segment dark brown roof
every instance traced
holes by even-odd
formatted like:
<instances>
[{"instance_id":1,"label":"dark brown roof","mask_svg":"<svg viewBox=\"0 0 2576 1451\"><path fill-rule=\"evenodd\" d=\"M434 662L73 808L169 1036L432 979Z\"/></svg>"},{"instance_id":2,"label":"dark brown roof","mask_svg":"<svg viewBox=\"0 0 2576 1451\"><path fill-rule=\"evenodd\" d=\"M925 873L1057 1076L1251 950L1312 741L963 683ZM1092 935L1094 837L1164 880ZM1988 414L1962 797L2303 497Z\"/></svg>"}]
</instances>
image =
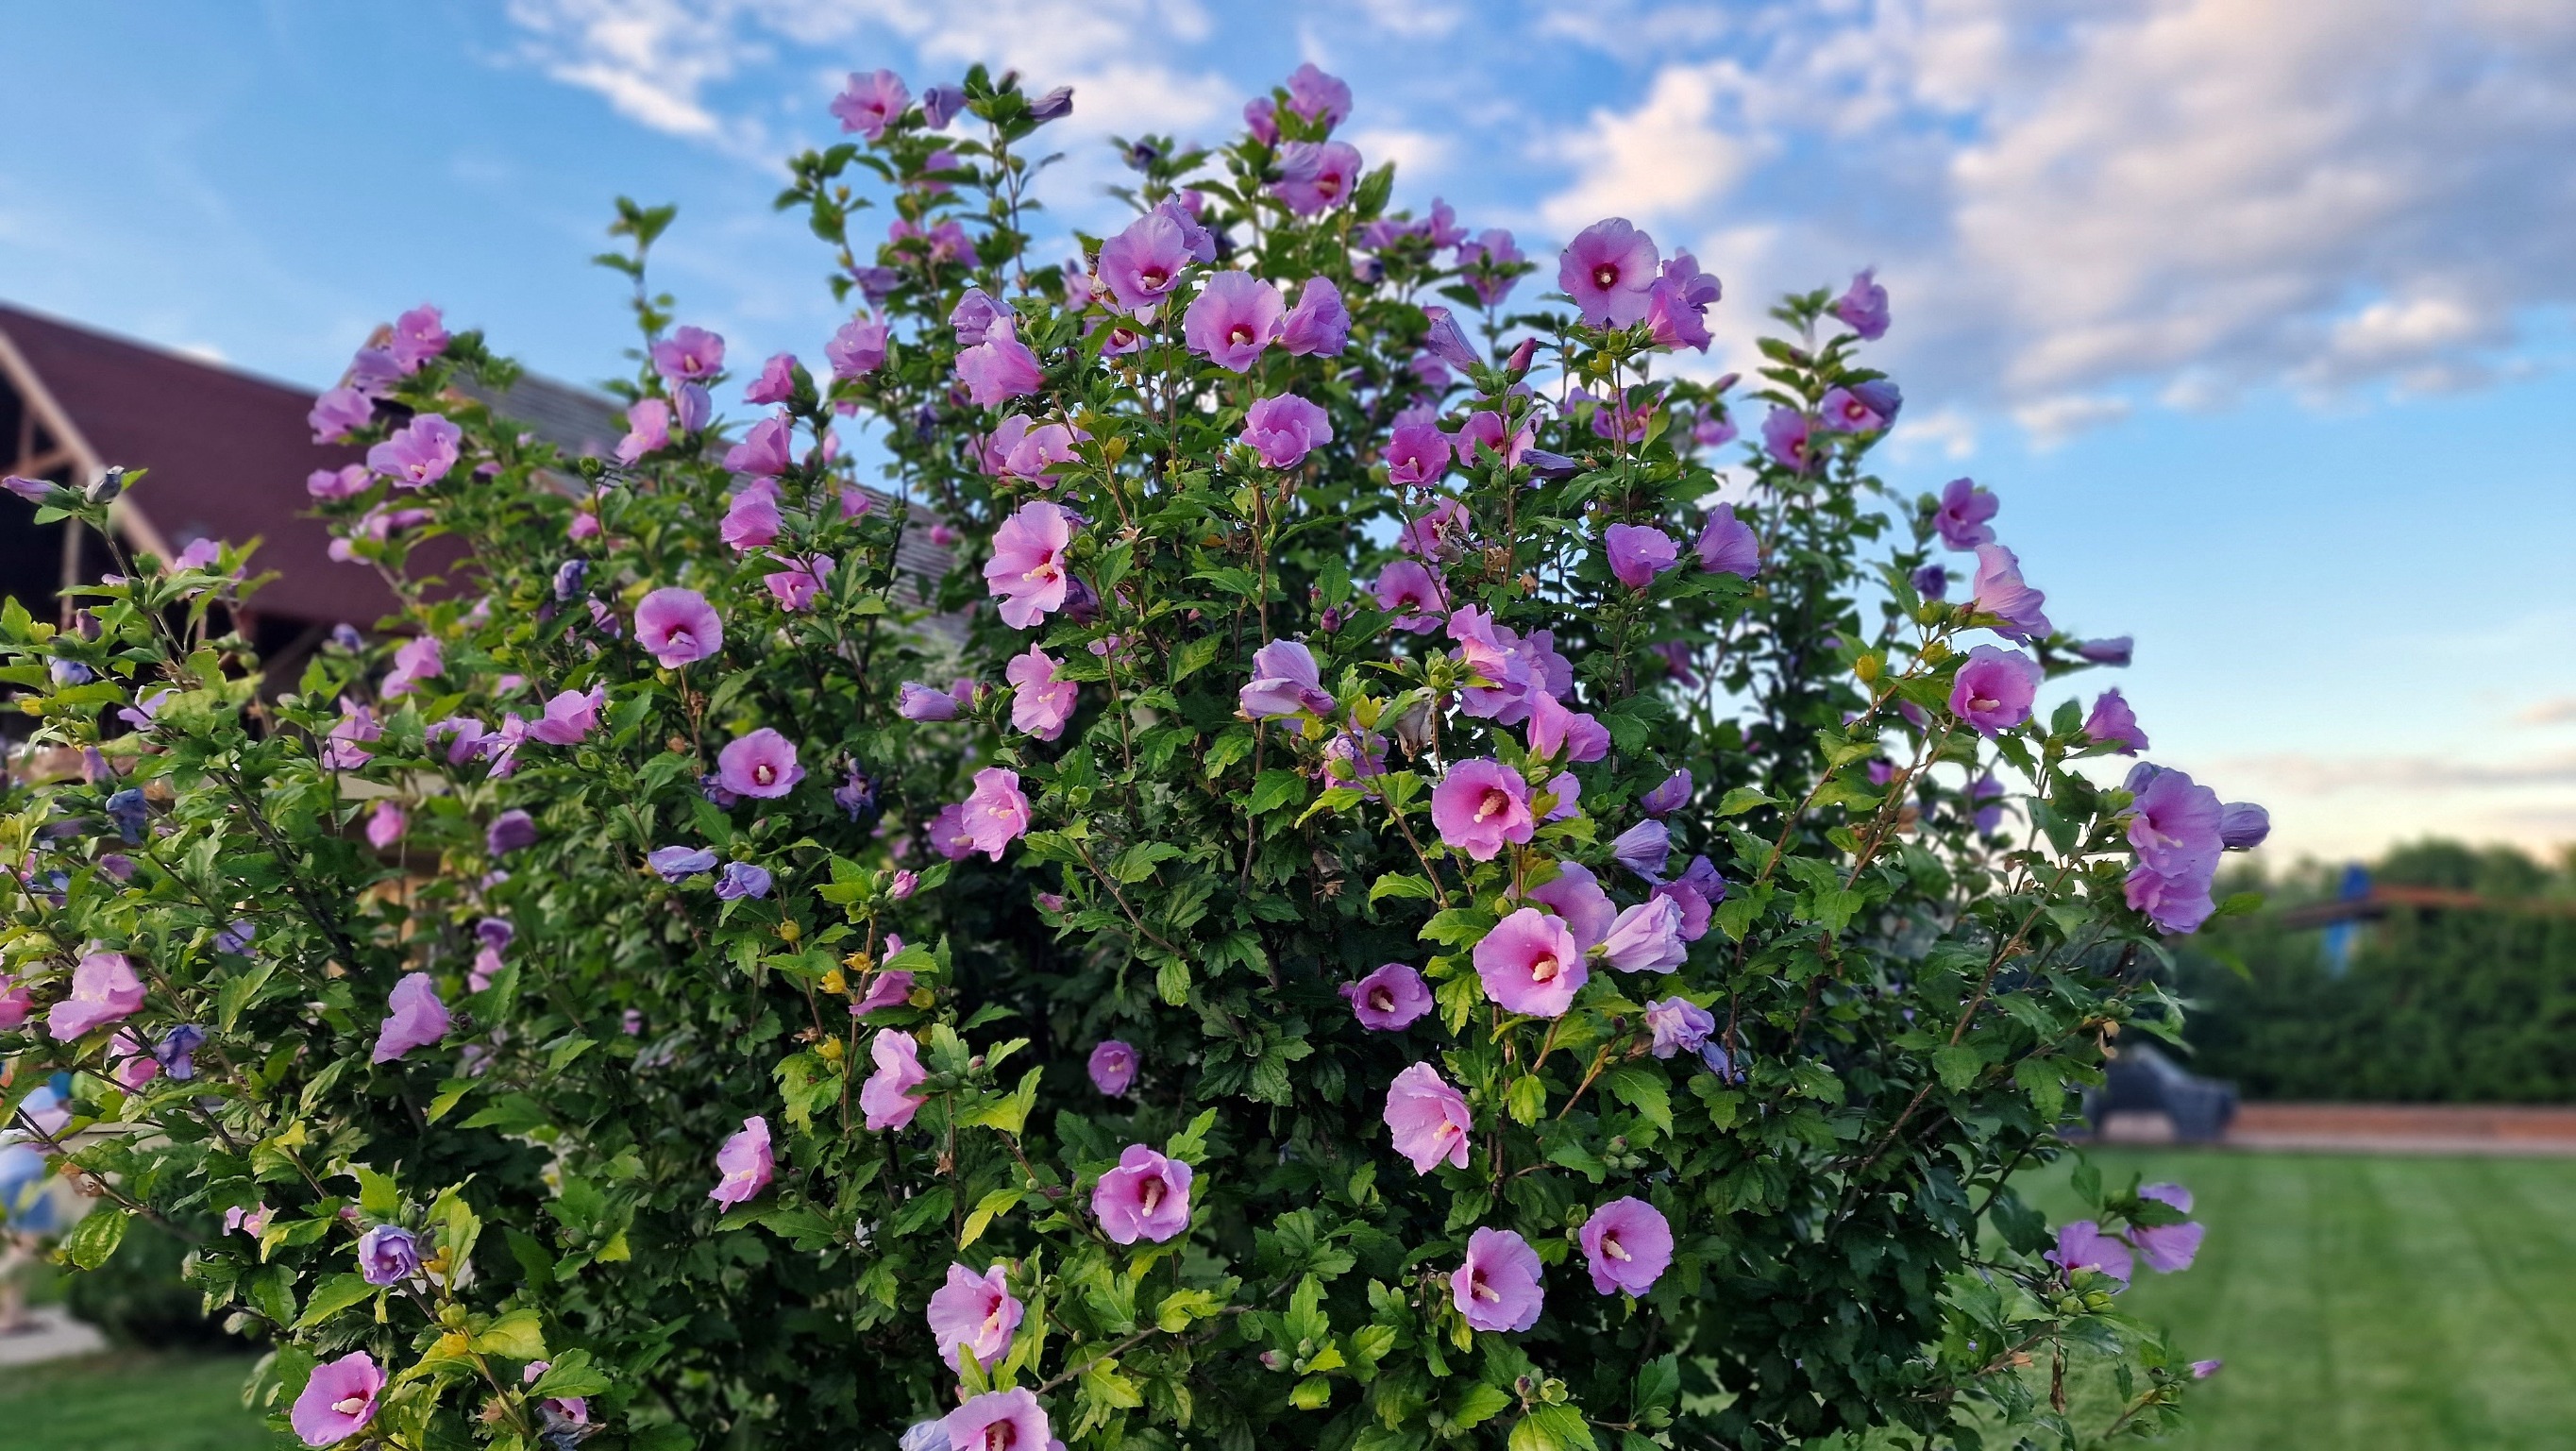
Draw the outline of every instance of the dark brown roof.
<instances>
[{"instance_id":1,"label":"dark brown roof","mask_svg":"<svg viewBox=\"0 0 2576 1451\"><path fill-rule=\"evenodd\" d=\"M255 535L264 539L253 566L280 572L254 599L258 611L321 623L349 620L365 626L394 608L395 599L370 569L330 561L325 526L312 516L305 480L313 470L359 460L358 449L316 446L305 419L313 393L0 305L0 330L100 465L150 468L132 503L152 533L173 550L202 535L242 544Z\"/></svg>"}]
</instances>

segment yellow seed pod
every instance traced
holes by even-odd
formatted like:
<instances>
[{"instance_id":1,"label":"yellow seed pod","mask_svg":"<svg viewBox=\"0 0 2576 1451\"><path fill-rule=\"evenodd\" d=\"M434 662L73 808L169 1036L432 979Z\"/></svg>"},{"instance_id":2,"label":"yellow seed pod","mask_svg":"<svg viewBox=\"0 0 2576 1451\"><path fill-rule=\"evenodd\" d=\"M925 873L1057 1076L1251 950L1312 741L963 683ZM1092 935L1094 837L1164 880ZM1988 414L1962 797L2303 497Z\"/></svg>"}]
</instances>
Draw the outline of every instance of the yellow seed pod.
<instances>
[{"instance_id":1,"label":"yellow seed pod","mask_svg":"<svg viewBox=\"0 0 2576 1451\"><path fill-rule=\"evenodd\" d=\"M1854 674L1862 683L1873 683L1881 674L1881 664L1878 657L1872 652L1859 657L1854 666Z\"/></svg>"},{"instance_id":2,"label":"yellow seed pod","mask_svg":"<svg viewBox=\"0 0 2576 1451\"><path fill-rule=\"evenodd\" d=\"M848 982L842 970L836 967L827 972L822 978L819 985L824 992L835 995L846 995L848 991Z\"/></svg>"},{"instance_id":3,"label":"yellow seed pod","mask_svg":"<svg viewBox=\"0 0 2576 1451\"><path fill-rule=\"evenodd\" d=\"M843 965L850 973L864 975L870 971L873 965L872 960L865 950L855 950L843 958Z\"/></svg>"},{"instance_id":4,"label":"yellow seed pod","mask_svg":"<svg viewBox=\"0 0 2576 1451\"><path fill-rule=\"evenodd\" d=\"M793 919L782 922L777 929L777 935L783 940L792 944L801 939L801 929Z\"/></svg>"},{"instance_id":5,"label":"yellow seed pod","mask_svg":"<svg viewBox=\"0 0 2576 1451\"><path fill-rule=\"evenodd\" d=\"M837 1062L842 1058L844 1049L841 1040L832 1038L825 1038L816 1045L816 1052L826 1060Z\"/></svg>"}]
</instances>

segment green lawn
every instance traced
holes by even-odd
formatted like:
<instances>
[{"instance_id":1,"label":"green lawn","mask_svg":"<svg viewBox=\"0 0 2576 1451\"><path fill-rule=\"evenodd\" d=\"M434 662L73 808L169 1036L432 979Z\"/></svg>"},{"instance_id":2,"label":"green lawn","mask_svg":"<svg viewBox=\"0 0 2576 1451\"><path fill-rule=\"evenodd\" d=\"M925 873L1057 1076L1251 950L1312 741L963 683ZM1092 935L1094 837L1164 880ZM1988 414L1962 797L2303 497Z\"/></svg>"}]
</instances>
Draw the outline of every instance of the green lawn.
<instances>
[{"instance_id":1,"label":"green lawn","mask_svg":"<svg viewBox=\"0 0 2576 1451\"><path fill-rule=\"evenodd\" d=\"M265 1451L297 1443L273 1437L240 1403L239 1392L252 1363L252 1357L184 1357L121 1353L40 1366L0 1368L0 1446L12 1451Z\"/></svg>"},{"instance_id":2,"label":"green lawn","mask_svg":"<svg viewBox=\"0 0 2576 1451\"><path fill-rule=\"evenodd\" d=\"M2162 1150L2097 1150L2094 1159L2115 1188L2133 1173L2187 1184L2210 1231L2194 1269L2171 1277L2145 1272L2127 1296L2130 1310L2170 1328L2174 1348L2187 1358L2224 1357L2227 1367L2192 1400L2193 1429L2171 1444L2203 1450L2370 1447L2374 1451L2511 1451L2576 1447L2576 1159L2419 1158ZM2065 1199L2033 1188L2054 1222L2067 1216Z\"/></svg>"}]
</instances>

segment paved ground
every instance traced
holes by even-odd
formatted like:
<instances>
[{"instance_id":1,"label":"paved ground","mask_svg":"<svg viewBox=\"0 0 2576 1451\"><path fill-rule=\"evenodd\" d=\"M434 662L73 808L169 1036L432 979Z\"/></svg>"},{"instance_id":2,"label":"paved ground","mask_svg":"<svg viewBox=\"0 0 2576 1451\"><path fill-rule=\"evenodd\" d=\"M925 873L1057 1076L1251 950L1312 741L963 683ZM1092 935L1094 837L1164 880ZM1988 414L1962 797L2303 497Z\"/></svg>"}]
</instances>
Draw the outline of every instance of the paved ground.
<instances>
[{"instance_id":1,"label":"paved ground","mask_svg":"<svg viewBox=\"0 0 2576 1451\"><path fill-rule=\"evenodd\" d=\"M2528 1156L2576 1155L2576 1107L2268 1102L2242 1104L2227 1137L2226 1146L2244 1149ZM2173 1142L2170 1125L2161 1115L2114 1113L2104 1125L2103 1142L2119 1144L2156 1144Z\"/></svg>"},{"instance_id":2,"label":"paved ground","mask_svg":"<svg viewBox=\"0 0 2576 1451\"><path fill-rule=\"evenodd\" d=\"M72 1319L58 1306L39 1306L28 1311L28 1324L14 1333L0 1334L0 1366L23 1366L99 1353L107 1344L96 1329Z\"/></svg>"}]
</instances>

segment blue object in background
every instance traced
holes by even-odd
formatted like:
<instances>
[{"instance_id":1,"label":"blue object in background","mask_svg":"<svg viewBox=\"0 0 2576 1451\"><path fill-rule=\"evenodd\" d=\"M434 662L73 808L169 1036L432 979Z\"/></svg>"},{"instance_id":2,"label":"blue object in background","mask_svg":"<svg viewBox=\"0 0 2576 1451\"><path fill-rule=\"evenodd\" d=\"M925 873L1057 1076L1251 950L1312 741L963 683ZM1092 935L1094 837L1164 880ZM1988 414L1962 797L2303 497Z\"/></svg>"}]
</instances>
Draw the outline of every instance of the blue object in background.
<instances>
[{"instance_id":1,"label":"blue object in background","mask_svg":"<svg viewBox=\"0 0 2576 1451\"><path fill-rule=\"evenodd\" d=\"M2358 918L2347 918L2330 924L2325 930L2322 943L2329 975L2339 979L2348 973L2351 956L2362 924ZM2360 863L2352 863L2345 870L2338 896L2339 901L2356 902L2368 897L2371 886L2369 874Z\"/></svg>"}]
</instances>

